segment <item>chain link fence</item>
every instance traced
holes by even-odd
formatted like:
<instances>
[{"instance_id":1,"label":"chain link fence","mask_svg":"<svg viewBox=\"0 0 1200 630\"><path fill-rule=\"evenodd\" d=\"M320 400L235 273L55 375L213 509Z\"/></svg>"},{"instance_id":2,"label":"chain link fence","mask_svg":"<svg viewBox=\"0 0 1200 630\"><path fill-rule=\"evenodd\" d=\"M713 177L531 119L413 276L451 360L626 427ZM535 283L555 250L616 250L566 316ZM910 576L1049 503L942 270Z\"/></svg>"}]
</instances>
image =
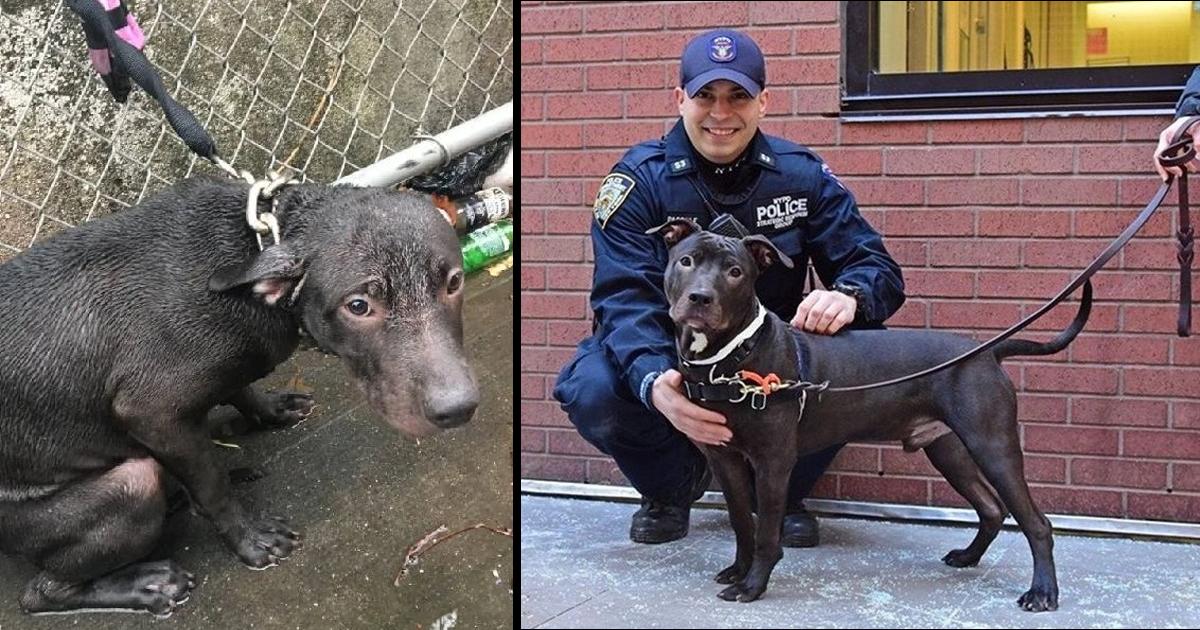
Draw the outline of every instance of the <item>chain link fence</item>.
<instances>
[{"instance_id":1,"label":"chain link fence","mask_svg":"<svg viewBox=\"0 0 1200 630\"><path fill-rule=\"evenodd\" d=\"M147 36L146 55L159 71L167 90L208 128L222 156L238 168L258 173L290 166L306 181L329 182L412 144L414 134L438 133L512 99L512 0L126 0ZM57 0L0 0L0 223L0 262L55 231L136 203L145 196L195 172L224 176L220 170L190 152L166 123L156 102L136 87L125 105L116 103L88 64L87 49L78 17Z\"/></svg>"}]
</instances>

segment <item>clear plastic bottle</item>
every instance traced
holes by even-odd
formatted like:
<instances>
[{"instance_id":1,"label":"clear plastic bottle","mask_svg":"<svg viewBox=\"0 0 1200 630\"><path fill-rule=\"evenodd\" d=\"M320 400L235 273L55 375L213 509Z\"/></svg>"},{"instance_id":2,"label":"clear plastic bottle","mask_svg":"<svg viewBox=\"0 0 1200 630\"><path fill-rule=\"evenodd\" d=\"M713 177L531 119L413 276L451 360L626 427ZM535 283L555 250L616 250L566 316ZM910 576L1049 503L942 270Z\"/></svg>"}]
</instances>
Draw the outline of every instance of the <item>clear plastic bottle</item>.
<instances>
[{"instance_id":1,"label":"clear plastic bottle","mask_svg":"<svg viewBox=\"0 0 1200 630\"><path fill-rule=\"evenodd\" d=\"M512 249L513 229L513 221L509 219L503 219L497 222L487 225L460 238L462 249L464 268L464 273L470 273L486 266Z\"/></svg>"}]
</instances>

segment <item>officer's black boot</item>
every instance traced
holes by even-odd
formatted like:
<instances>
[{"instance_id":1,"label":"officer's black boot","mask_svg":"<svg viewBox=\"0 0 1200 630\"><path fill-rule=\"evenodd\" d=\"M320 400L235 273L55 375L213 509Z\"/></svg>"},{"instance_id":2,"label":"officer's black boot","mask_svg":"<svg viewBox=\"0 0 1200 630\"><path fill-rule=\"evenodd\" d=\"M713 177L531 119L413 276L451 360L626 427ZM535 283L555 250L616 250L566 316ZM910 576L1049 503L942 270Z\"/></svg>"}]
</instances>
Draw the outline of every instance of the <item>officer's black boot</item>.
<instances>
[{"instance_id":1,"label":"officer's black boot","mask_svg":"<svg viewBox=\"0 0 1200 630\"><path fill-rule=\"evenodd\" d=\"M640 509L633 515L630 532L630 539L634 542L650 544L666 543L683 538L688 534L691 503L702 496L711 481L711 474L706 465L692 489L691 499L682 505L674 505L643 497Z\"/></svg>"},{"instance_id":2,"label":"officer's black boot","mask_svg":"<svg viewBox=\"0 0 1200 630\"><path fill-rule=\"evenodd\" d=\"M790 508L784 517L781 534L781 545L785 547L816 547L819 543L819 527L817 519L801 505L797 508Z\"/></svg>"}]
</instances>

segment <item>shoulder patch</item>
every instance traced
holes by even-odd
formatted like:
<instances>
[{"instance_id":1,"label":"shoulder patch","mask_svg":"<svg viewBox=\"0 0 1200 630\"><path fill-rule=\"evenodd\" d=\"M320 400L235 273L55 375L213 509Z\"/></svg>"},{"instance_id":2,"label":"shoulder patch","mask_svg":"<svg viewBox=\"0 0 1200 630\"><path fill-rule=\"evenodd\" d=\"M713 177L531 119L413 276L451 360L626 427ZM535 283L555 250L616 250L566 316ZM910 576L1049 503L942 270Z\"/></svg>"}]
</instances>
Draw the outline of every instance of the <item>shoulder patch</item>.
<instances>
[{"instance_id":1,"label":"shoulder patch","mask_svg":"<svg viewBox=\"0 0 1200 630\"><path fill-rule=\"evenodd\" d=\"M605 226L607 221L618 209L635 185L635 181L629 176L619 173L612 173L605 178L597 194L593 209L596 220L600 223L602 230Z\"/></svg>"},{"instance_id":2,"label":"shoulder patch","mask_svg":"<svg viewBox=\"0 0 1200 630\"><path fill-rule=\"evenodd\" d=\"M822 162L821 167L823 172L826 176L830 178L840 187L844 190L846 190L845 186L842 183L839 178L836 177L826 162Z\"/></svg>"}]
</instances>

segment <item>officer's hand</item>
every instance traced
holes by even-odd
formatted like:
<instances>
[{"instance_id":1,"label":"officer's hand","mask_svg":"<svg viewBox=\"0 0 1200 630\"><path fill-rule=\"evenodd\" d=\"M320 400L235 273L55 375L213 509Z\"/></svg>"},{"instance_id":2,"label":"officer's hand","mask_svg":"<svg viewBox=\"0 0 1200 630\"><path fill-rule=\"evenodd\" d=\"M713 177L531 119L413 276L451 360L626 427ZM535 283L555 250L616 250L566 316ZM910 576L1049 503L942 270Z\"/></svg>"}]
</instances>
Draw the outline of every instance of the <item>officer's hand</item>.
<instances>
[{"instance_id":1,"label":"officer's hand","mask_svg":"<svg viewBox=\"0 0 1200 630\"><path fill-rule=\"evenodd\" d=\"M673 368L658 376L653 383L650 396L652 404L670 421L673 426L695 442L720 447L732 437L732 431L725 426L726 420L723 415L703 408L691 402L682 392L683 375Z\"/></svg>"},{"instance_id":2,"label":"officer's hand","mask_svg":"<svg viewBox=\"0 0 1200 630\"><path fill-rule=\"evenodd\" d=\"M795 328L814 333L832 335L854 320L857 306L856 300L850 296L836 291L814 290L801 302L790 324Z\"/></svg>"},{"instance_id":3,"label":"officer's hand","mask_svg":"<svg viewBox=\"0 0 1200 630\"><path fill-rule=\"evenodd\" d=\"M1158 144L1155 150L1153 162L1156 170L1165 182L1167 179L1168 173L1177 177L1183 174L1180 167L1165 167L1158 162L1157 157L1171 142L1171 139L1190 117L1181 117L1161 132ZM1196 172L1200 166L1200 159L1195 158L1184 165L1189 172Z\"/></svg>"}]
</instances>

